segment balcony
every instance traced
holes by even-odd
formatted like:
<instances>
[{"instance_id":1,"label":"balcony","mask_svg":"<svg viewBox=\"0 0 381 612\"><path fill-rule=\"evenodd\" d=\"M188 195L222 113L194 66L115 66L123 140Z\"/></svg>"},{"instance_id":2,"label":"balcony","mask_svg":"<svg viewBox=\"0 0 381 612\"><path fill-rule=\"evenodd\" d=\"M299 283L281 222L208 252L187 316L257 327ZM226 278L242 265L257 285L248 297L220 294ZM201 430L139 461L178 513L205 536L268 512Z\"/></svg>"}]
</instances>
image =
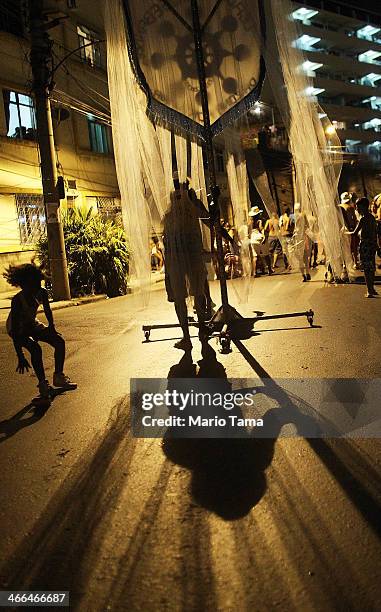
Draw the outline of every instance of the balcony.
<instances>
[{"instance_id":1,"label":"balcony","mask_svg":"<svg viewBox=\"0 0 381 612\"><path fill-rule=\"evenodd\" d=\"M368 24L367 24L355 32L355 34L358 38L367 40L372 42L381 43L381 39L378 37L374 35L378 34L381 30L381 28L373 26L374 25Z\"/></svg>"}]
</instances>

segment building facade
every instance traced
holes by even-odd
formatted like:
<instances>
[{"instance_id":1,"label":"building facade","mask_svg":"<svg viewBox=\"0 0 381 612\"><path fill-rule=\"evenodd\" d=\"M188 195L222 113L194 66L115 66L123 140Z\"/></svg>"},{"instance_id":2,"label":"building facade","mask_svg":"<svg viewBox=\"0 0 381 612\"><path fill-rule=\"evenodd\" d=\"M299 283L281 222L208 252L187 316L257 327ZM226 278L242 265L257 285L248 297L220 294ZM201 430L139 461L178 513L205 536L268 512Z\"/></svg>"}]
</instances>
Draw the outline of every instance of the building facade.
<instances>
[{"instance_id":1,"label":"building facade","mask_svg":"<svg viewBox=\"0 0 381 612\"><path fill-rule=\"evenodd\" d=\"M306 2L294 2L293 18L299 25L301 36L293 43L303 49L306 59L303 68L313 80L312 93L316 95L320 104L332 122L341 141L345 153L359 156L373 164L373 182L370 186L370 191L380 190L381 184L377 175L381 160L381 6L374 2L374 13L354 7L348 2L325 0L310 0Z\"/></svg>"},{"instance_id":2,"label":"building facade","mask_svg":"<svg viewBox=\"0 0 381 612\"><path fill-rule=\"evenodd\" d=\"M57 171L64 181L66 198L60 202L62 207L91 207L112 218L120 209L120 200L113 157L106 66L106 51L101 12L92 10L92 0L46 0L45 5L47 21L58 19L57 25L48 30L53 43L52 52L56 69L53 76L55 85L51 95ZM2 277L2 271L11 262L31 261L35 240L46 227L36 130L33 95L31 91L32 78L29 58L30 48L28 32L27 4L22 0L0 0L0 7L0 203L0 291L9 289Z\"/></svg>"}]
</instances>

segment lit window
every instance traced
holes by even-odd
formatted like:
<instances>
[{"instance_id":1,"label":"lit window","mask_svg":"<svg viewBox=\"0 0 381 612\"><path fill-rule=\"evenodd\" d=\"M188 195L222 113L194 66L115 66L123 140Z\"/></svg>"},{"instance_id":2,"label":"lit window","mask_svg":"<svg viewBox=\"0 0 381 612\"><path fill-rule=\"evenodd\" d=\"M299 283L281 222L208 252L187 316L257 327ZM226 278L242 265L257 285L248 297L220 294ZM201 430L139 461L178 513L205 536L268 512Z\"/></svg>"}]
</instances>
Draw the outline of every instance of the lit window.
<instances>
[{"instance_id":1,"label":"lit window","mask_svg":"<svg viewBox=\"0 0 381 612\"><path fill-rule=\"evenodd\" d=\"M370 63L374 63L377 57L378 58L381 54L381 52L372 50L369 50L365 52L358 55L358 61Z\"/></svg>"},{"instance_id":2,"label":"lit window","mask_svg":"<svg viewBox=\"0 0 381 612\"><path fill-rule=\"evenodd\" d=\"M304 61L302 65L303 69L309 77L310 76L315 76L315 71L322 67L324 65L321 63L314 62L307 60L305 61Z\"/></svg>"},{"instance_id":3,"label":"lit window","mask_svg":"<svg viewBox=\"0 0 381 612\"><path fill-rule=\"evenodd\" d=\"M370 107L375 110L381 110L381 97L375 96L370 96L372 97L362 100L362 103L366 104L370 103Z\"/></svg>"},{"instance_id":4,"label":"lit window","mask_svg":"<svg viewBox=\"0 0 381 612\"><path fill-rule=\"evenodd\" d=\"M89 134L91 150L95 152L107 154L111 151L110 150L107 132L107 127L103 124L96 121L91 117L88 118Z\"/></svg>"},{"instance_id":5,"label":"lit window","mask_svg":"<svg viewBox=\"0 0 381 612\"><path fill-rule=\"evenodd\" d=\"M371 25L367 25L357 30L357 35L359 38L363 38L372 40L372 36L377 33L380 32L380 28L375 27Z\"/></svg>"},{"instance_id":6,"label":"lit window","mask_svg":"<svg viewBox=\"0 0 381 612\"><path fill-rule=\"evenodd\" d=\"M321 38L315 37L313 37L307 34L304 34L301 36L295 41L294 46L306 50L311 49L312 46L321 40Z\"/></svg>"},{"instance_id":7,"label":"lit window","mask_svg":"<svg viewBox=\"0 0 381 612\"><path fill-rule=\"evenodd\" d=\"M361 78L361 83L364 85L376 86L375 84L380 78L381 80L381 75L371 72L373 73L370 73Z\"/></svg>"},{"instance_id":8,"label":"lit window","mask_svg":"<svg viewBox=\"0 0 381 612\"><path fill-rule=\"evenodd\" d=\"M303 7L301 7L293 12L292 15L293 19L302 21L307 20L318 14L317 10L310 9Z\"/></svg>"},{"instance_id":9,"label":"lit window","mask_svg":"<svg viewBox=\"0 0 381 612\"><path fill-rule=\"evenodd\" d=\"M97 210L103 219L112 221L118 225L122 225L122 216L121 205L120 200L113 197L95 196Z\"/></svg>"},{"instance_id":10,"label":"lit window","mask_svg":"<svg viewBox=\"0 0 381 612\"><path fill-rule=\"evenodd\" d=\"M77 196L71 195L66 195L67 210L68 209L74 209L76 206L76 202Z\"/></svg>"},{"instance_id":11,"label":"lit window","mask_svg":"<svg viewBox=\"0 0 381 612\"><path fill-rule=\"evenodd\" d=\"M381 119L377 118L374 118L369 121L364 123L362 127L366 130L371 129L376 131L380 131Z\"/></svg>"},{"instance_id":12,"label":"lit window","mask_svg":"<svg viewBox=\"0 0 381 612\"><path fill-rule=\"evenodd\" d=\"M83 47L80 51L80 55L83 61L87 63L92 66L101 66L101 57L99 43L98 44L99 37L96 33L90 30L84 26L77 26L77 30L79 41L79 46Z\"/></svg>"},{"instance_id":13,"label":"lit window","mask_svg":"<svg viewBox=\"0 0 381 612\"><path fill-rule=\"evenodd\" d=\"M45 210L43 196L34 194L16 194L15 197L20 235L20 241L22 245L30 246L34 246L39 238L44 233L46 226Z\"/></svg>"},{"instance_id":14,"label":"lit window","mask_svg":"<svg viewBox=\"0 0 381 612\"><path fill-rule=\"evenodd\" d=\"M33 100L30 96L12 91L7 90L3 90L3 95L7 128L7 136L9 137L27 140L35 140L36 136L35 121L35 114Z\"/></svg>"},{"instance_id":15,"label":"lit window","mask_svg":"<svg viewBox=\"0 0 381 612\"><path fill-rule=\"evenodd\" d=\"M308 86L306 90L307 95L312 96L316 96L325 91L325 89L323 88L316 88L312 86Z\"/></svg>"}]
</instances>

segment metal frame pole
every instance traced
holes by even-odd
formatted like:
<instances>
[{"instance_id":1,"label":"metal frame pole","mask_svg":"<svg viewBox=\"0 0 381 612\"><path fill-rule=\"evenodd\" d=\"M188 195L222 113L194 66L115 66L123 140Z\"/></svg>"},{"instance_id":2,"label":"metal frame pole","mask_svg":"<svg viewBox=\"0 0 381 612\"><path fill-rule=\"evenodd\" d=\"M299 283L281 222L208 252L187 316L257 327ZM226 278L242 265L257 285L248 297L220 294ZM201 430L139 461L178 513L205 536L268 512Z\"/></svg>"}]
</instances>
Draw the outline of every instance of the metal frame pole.
<instances>
[{"instance_id":1,"label":"metal frame pole","mask_svg":"<svg viewBox=\"0 0 381 612\"><path fill-rule=\"evenodd\" d=\"M209 206L209 209L215 230L217 249L217 256L219 271L222 307L227 316L227 308L229 305L224 260L222 239L220 221L219 200L219 190L216 178L215 162L210 121L209 107L205 72L204 55L202 44L202 31L199 17L198 4L197 0L191 0L193 27L195 46L195 50L198 72L203 119L205 135L205 148L209 174L210 188L213 200L213 206Z\"/></svg>"}]
</instances>

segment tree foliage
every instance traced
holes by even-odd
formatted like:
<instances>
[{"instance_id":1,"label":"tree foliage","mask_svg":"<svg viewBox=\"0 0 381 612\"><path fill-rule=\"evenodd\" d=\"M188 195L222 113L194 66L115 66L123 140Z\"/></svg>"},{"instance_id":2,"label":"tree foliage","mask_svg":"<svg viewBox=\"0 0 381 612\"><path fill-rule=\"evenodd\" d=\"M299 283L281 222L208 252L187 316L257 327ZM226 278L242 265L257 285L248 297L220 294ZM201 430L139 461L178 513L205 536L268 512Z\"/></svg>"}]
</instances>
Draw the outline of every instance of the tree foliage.
<instances>
[{"instance_id":1,"label":"tree foliage","mask_svg":"<svg viewBox=\"0 0 381 612\"><path fill-rule=\"evenodd\" d=\"M62 217L70 285L72 296L86 295L96 293L106 293L110 298L127 293L127 278L129 267L129 250L124 230L113 222L93 213L91 208L88 212L78 208L66 210ZM48 243L46 233L39 240L36 246L39 260L44 270L49 272Z\"/></svg>"}]
</instances>

